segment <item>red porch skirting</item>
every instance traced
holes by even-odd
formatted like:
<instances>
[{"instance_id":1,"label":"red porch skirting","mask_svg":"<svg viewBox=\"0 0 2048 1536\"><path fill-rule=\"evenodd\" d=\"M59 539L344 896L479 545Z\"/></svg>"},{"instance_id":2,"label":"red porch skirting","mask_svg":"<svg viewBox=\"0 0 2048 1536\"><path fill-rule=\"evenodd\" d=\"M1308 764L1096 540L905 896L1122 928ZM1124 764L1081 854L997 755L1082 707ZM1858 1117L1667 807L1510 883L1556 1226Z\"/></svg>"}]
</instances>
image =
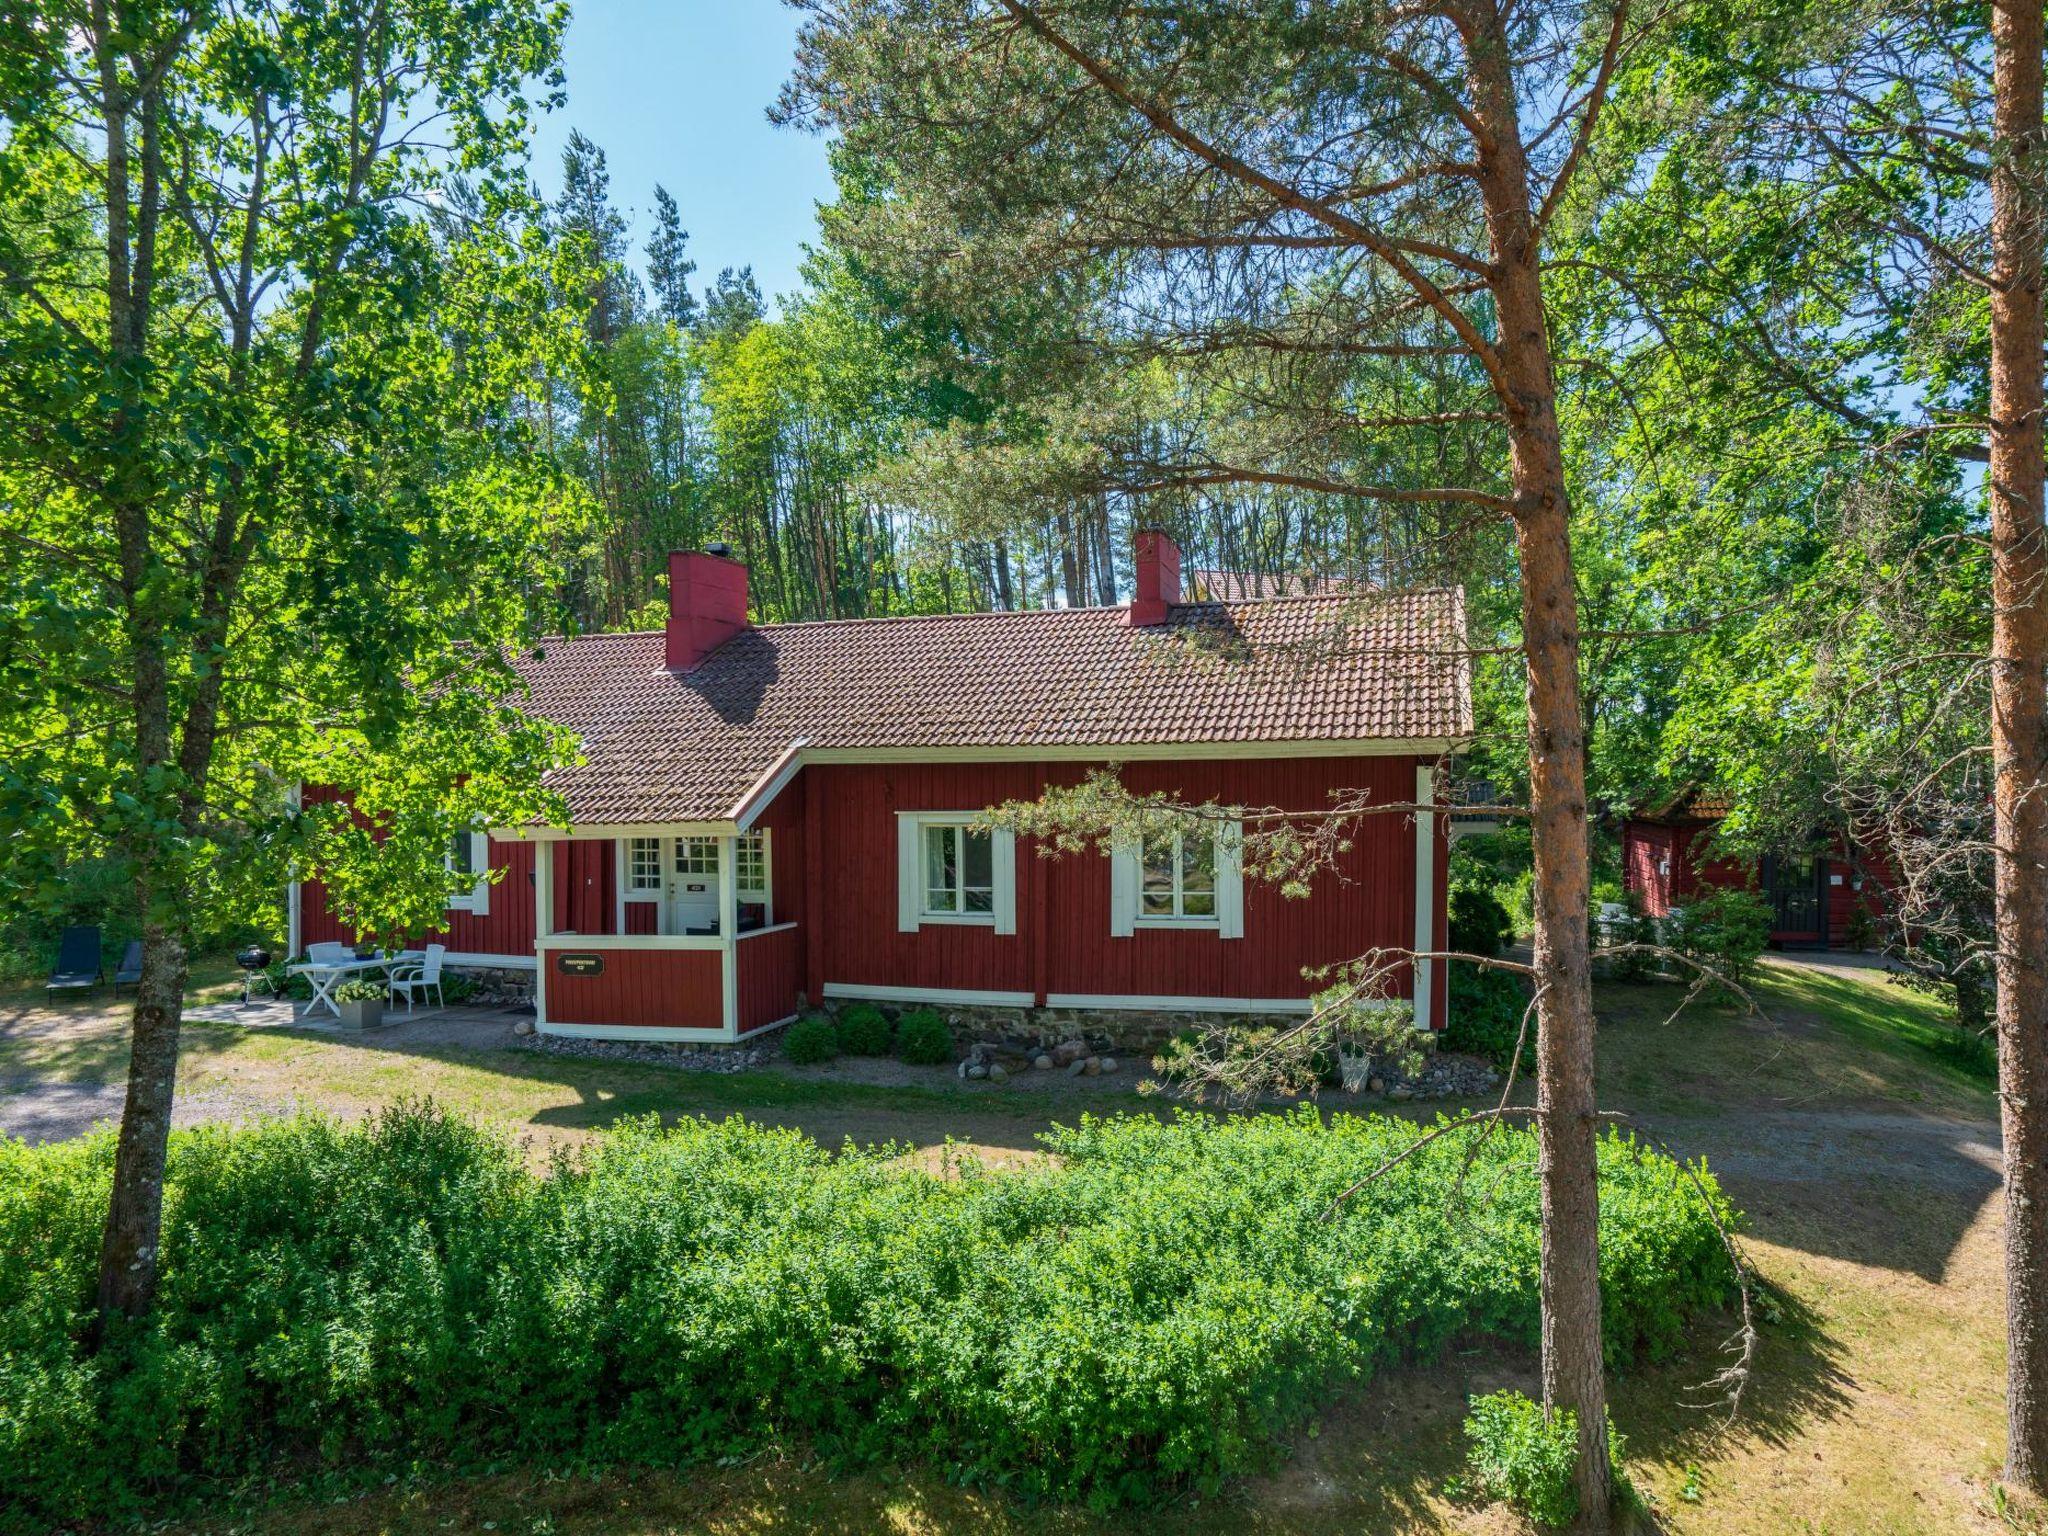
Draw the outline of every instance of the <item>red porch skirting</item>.
<instances>
[{"instance_id":1,"label":"red porch skirting","mask_svg":"<svg viewBox=\"0 0 2048 1536\"><path fill-rule=\"evenodd\" d=\"M724 1030L723 953L717 949L607 948L601 936L578 948L543 950L546 1021L552 1025L589 1025ZM563 958L581 954L600 955L603 969L596 976L564 973Z\"/></svg>"}]
</instances>

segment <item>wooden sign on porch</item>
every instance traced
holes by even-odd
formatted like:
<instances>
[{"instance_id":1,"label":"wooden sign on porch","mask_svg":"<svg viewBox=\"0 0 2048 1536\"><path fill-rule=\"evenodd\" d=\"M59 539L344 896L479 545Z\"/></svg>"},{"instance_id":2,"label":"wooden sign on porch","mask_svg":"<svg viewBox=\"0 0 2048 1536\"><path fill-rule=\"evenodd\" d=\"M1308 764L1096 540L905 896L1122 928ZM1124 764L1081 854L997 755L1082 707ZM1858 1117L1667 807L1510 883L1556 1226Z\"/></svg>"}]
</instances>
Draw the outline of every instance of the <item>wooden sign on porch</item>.
<instances>
[{"instance_id":1,"label":"wooden sign on porch","mask_svg":"<svg viewBox=\"0 0 2048 1536\"><path fill-rule=\"evenodd\" d=\"M589 977L601 974L603 970L603 956L597 953L577 953L563 952L557 956L557 968L559 973L568 976Z\"/></svg>"}]
</instances>

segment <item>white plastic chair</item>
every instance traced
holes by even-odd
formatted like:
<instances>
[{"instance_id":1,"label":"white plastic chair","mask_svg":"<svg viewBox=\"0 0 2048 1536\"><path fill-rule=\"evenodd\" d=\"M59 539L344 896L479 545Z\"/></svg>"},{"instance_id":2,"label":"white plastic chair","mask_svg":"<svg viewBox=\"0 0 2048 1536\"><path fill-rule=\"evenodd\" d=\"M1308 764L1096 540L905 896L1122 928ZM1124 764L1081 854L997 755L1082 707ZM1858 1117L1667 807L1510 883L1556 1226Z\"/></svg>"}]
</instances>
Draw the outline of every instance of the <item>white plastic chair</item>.
<instances>
[{"instance_id":1,"label":"white plastic chair","mask_svg":"<svg viewBox=\"0 0 2048 1536\"><path fill-rule=\"evenodd\" d=\"M355 960L354 948L349 944L333 941L324 941L308 945L305 954L305 963L321 966L345 964Z\"/></svg>"},{"instance_id":2,"label":"white plastic chair","mask_svg":"<svg viewBox=\"0 0 2048 1536\"><path fill-rule=\"evenodd\" d=\"M438 1007L446 1007L442 991L441 970L445 947L439 943L427 946L421 959L394 968L390 977L390 993L395 1000L403 993L408 1013L415 1009L415 996L432 989Z\"/></svg>"}]
</instances>

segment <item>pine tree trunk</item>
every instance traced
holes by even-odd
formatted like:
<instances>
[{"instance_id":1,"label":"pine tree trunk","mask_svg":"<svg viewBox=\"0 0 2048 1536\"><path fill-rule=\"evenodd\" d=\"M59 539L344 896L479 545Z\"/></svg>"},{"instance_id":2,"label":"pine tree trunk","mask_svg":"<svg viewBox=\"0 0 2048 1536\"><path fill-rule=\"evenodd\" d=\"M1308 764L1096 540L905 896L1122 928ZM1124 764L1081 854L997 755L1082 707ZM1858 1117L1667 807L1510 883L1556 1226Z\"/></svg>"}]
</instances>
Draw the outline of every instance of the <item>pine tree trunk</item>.
<instances>
[{"instance_id":1,"label":"pine tree trunk","mask_svg":"<svg viewBox=\"0 0 2048 1536\"><path fill-rule=\"evenodd\" d=\"M117 1145L114 1178L100 1261L98 1303L101 1316L139 1317L149 1310L156 1285L163 1191L176 1074L183 996L190 963L184 941L153 917L145 922L143 964L131 1026L131 1051L126 1098Z\"/></svg>"},{"instance_id":2,"label":"pine tree trunk","mask_svg":"<svg viewBox=\"0 0 2048 1536\"><path fill-rule=\"evenodd\" d=\"M1996 162L1993 174L1990 513L1993 560L1992 750L1995 767L1997 998L2007 1228L2008 1478L2037 1494L2048 1494L2048 974L2048 691L2048 548L2044 548L2043 379L2043 247L2035 182L2043 168L2043 7L2039 0L2003 0L1993 8Z\"/></svg>"},{"instance_id":3,"label":"pine tree trunk","mask_svg":"<svg viewBox=\"0 0 2048 1536\"><path fill-rule=\"evenodd\" d=\"M1578 1531L1602 1533L1611 1527L1611 1473L1607 1445L1599 1263L1594 1024L1590 976L1590 886L1579 624L1566 487L1536 224L1508 44L1495 10L1466 42L1474 113L1493 137L1478 155L1479 185L1488 223L1498 324L1496 389L1509 426L1511 487L1521 581L1533 854L1534 964L1538 1003L1537 1118L1542 1214L1540 1273L1543 1390L1546 1406L1573 1411L1578 1424Z\"/></svg>"}]
</instances>

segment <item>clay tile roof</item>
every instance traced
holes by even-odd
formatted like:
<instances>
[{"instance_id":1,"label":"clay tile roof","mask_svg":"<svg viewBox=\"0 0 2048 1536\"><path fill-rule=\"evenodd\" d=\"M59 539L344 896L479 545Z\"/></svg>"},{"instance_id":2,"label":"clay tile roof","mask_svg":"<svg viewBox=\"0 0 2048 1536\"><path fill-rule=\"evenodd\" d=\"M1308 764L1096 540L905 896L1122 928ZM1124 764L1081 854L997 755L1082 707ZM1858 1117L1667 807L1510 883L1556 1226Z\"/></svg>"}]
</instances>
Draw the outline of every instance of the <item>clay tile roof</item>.
<instances>
[{"instance_id":1,"label":"clay tile roof","mask_svg":"<svg viewBox=\"0 0 2048 1536\"><path fill-rule=\"evenodd\" d=\"M1454 590L1177 605L1162 626L1128 628L1121 608L967 614L759 626L735 637L685 674L666 671L660 632L597 635L548 641L520 665L531 692L527 708L580 734L585 762L552 777L578 826L721 821L801 743L806 751L1105 749L1227 743L1462 739L1473 729L1462 595Z\"/></svg>"}]
</instances>

